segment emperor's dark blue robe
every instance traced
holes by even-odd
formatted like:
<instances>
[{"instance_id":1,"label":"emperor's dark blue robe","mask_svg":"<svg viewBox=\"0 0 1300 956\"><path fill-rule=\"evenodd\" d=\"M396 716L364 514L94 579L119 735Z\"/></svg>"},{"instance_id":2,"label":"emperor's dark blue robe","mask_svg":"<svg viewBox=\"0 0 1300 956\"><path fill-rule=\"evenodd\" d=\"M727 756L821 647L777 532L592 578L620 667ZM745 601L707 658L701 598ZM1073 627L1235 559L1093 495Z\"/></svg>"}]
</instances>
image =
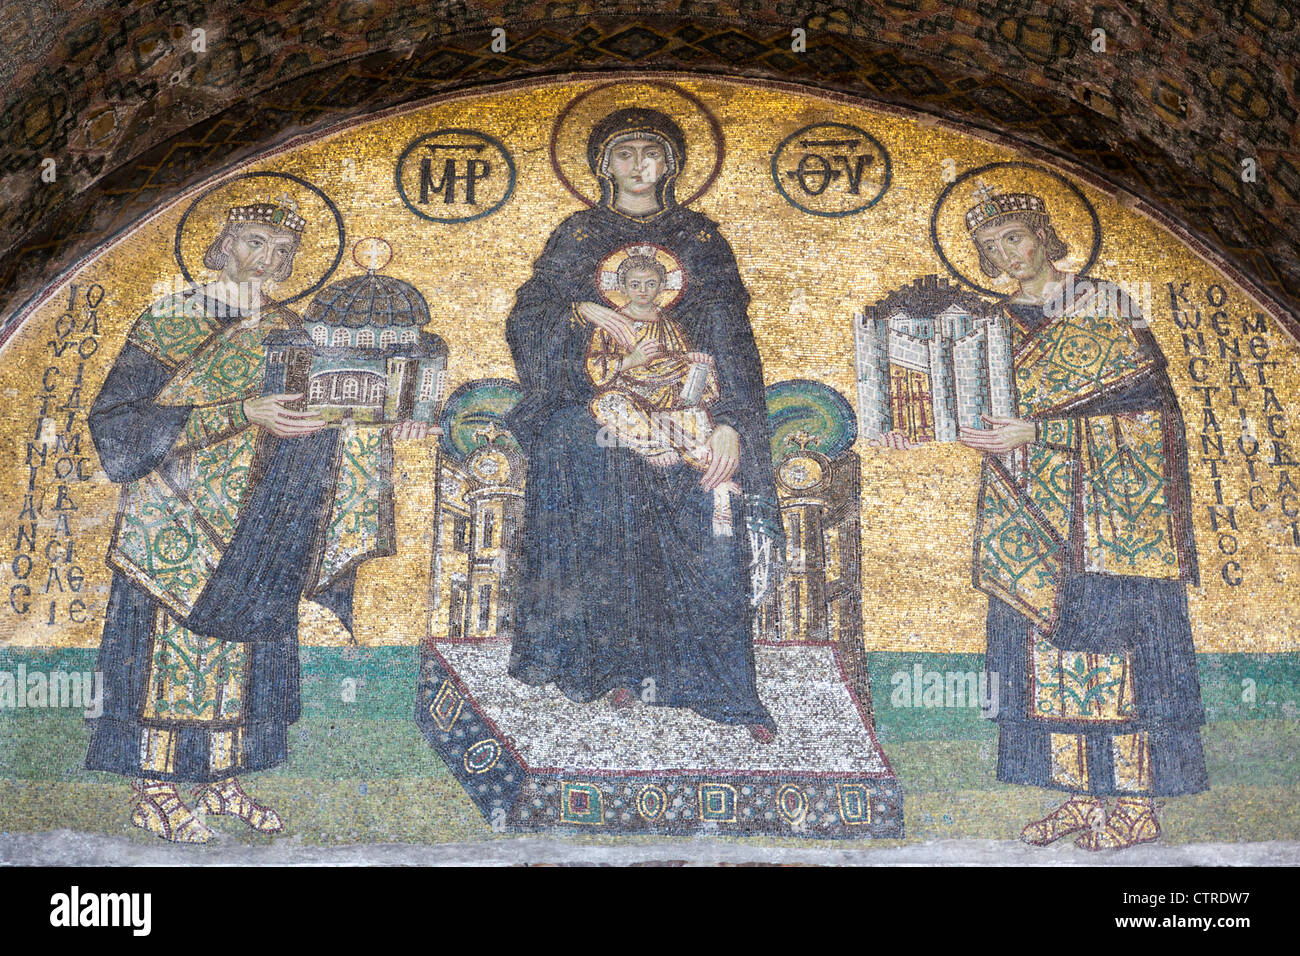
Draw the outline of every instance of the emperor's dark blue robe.
<instances>
[{"instance_id":1,"label":"emperor's dark blue robe","mask_svg":"<svg viewBox=\"0 0 1300 956\"><path fill-rule=\"evenodd\" d=\"M320 549L322 515L329 511L336 465L338 431L326 430L301 438L281 440L262 433L254 484L245 494L234 534L189 614L178 622L199 635L248 645L247 671L238 721L239 752L227 768L212 768L212 723L199 720L144 718L146 689L156 637L160 603L123 572L114 571L98 665L104 680L104 713L93 721L86 768L160 779L202 782L272 767L287 759L287 728L301 716L297 609ZM189 470L180 466L193 406L157 404L156 397L204 344L190 344L162 356L135 343L147 341L134 333L117 358L88 416L89 429L105 472L114 481L128 484L154 472L183 496ZM147 727L175 734L175 753L171 772L142 768L142 736ZM244 316L189 292L176 315L198 315L217 335ZM331 609L350 627L353 574L349 574L312 599ZM136 329L153 317L147 312ZM167 310L154 306L154 317Z\"/></svg>"},{"instance_id":2,"label":"emperor's dark blue robe","mask_svg":"<svg viewBox=\"0 0 1300 956\"><path fill-rule=\"evenodd\" d=\"M534 686L553 682L570 699L584 703L620 687L651 704L689 708L718 723L775 726L756 689L749 595L750 540L747 523L776 536L775 494L761 364L747 313L748 300L731 249L711 219L672 203L651 218L628 217L603 206L575 213L552 233L507 321L507 336L523 393L508 422L528 458L516 630L509 668L511 675ZM722 395L708 408L716 426L731 425L740 435L741 463L734 477L744 499L733 498L735 534L715 537L712 530L713 494L700 486L701 473L683 464L660 470L630 448L602 447L589 405L595 391L584 362L594 327L575 319L574 303L599 300L597 266L613 252L628 245L649 243L668 250L682 262L687 285L672 311L692 349L714 356Z\"/></svg>"}]
</instances>

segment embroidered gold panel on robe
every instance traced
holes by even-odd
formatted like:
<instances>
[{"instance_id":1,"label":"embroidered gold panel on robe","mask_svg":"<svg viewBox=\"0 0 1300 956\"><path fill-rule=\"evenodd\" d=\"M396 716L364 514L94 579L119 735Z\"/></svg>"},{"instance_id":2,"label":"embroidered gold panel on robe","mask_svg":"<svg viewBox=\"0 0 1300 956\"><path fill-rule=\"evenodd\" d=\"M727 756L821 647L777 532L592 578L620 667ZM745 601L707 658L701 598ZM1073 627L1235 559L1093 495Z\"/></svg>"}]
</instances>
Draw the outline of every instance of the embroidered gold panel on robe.
<instances>
[{"instance_id":1,"label":"embroidered gold panel on robe","mask_svg":"<svg viewBox=\"0 0 1300 956\"><path fill-rule=\"evenodd\" d=\"M335 489L325 536L324 548L314 587L325 587L337 577L366 558L392 554L395 547L390 497L392 452L391 443L384 428L348 422L344 424L340 440L340 455Z\"/></svg>"},{"instance_id":2,"label":"embroidered gold panel on robe","mask_svg":"<svg viewBox=\"0 0 1300 956\"><path fill-rule=\"evenodd\" d=\"M168 726L181 722L235 723L242 719L244 705L248 655L246 644L208 638L186 629L161 608L157 613L144 699L143 719Z\"/></svg>"},{"instance_id":3,"label":"embroidered gold panel on robe","mask_svg":"<svg viewBox=\"0 0 1300 956\"><path fill-rule=\"evenodd\" d=\"M986 456L976 539L975 578L977 586L1014 606L1049 633L1054 626L1055 595L1066 569L1143 577L1178 578L1182 573L1169 496L1169 466L1163 413L1159 409L1065 418L1069 408L1102 398L1106 392L1140 380L1156 368L1156 357L1140 343L1127 316L1087 311L1119 301L1114 296L1083 295L1064 314L1029 332L1012 320L1018 416L1037 420L1041 440L1001 460ZM1082 517L1082 536L1073 523Z\"/></svg>"},{"instance_id":4,"label":"embroidered gold panel on robe","mask_svg":"<svg viewBox=\"0 0 1300 956\"><path fill-rule=\"evenodd\" d=\"M1117 789L1136 792L1149 791L1153 786L1153 771L1150 752L1149 734L1145 732L1115 736L1112 740L1112 756L1114 763L1114 781Z\"/></svg>"},{"instance_id":5,"label":"embroidered gold panel on robe","mask_svg":"<svg viewBox=\"0 0 1300 956\"><path fill-rule=\"evenodd\" d=\"M1069 734L1050 734L1050 766L1051 780L1055 785L1081 792L1089 790L1089 774L1085 739L1081 735Z\"/></svg>"},{"instance_id":6,"label":"embroidered gold panel on robe","mask_svg":"<svg viewBox=\"0 0 1300 956\"><path fill-rule=\"evenodd\" d=\"M1035 627L1030 634L1031 716L1074 721L1116 722L1133 719L1136 712L1133 676L1130 656L1126 654L1101 654L1065 650L1056 646Z\"/></svg>"},{"instance_id":7,"label":"embroidered gold panel on robe","mask_svg":"<svg viewBox=\"0 0 1300 956\"><path fill-rule=\"evenodd\" d=\"M1156 365L1155 357L1145 350L1135 335L1127 316L1088 312L1089 304L1101 304L1095 296L1080 298L1066 313L1026 336L1013 324L1014 365L1018 404L1022 412L1043 419L1058 417L1052 413L1104 392Z\"/></svg>"},{"instance_id":8,"label":"embroidered gold panel on robe","mask_svg":"<svg viewBox=\"0 0 1300 956\"><path fill-rule=\"evenodd\" d=\"M1163 417L1159 410L1086 418L1085 484L1084 488L1085 570L1157 578L1177 578L1180 572L1171 512L1167 497Z\"/></svg>"},{"instance_id":9,"label":"embroidered gold panel on robe","mask_svg":"<svg viewBox=\"0 0 1300 956\"><path fill-rule=\"evenodd\" d=\"M197 510L184 507L172 489L154 472L124 488L122 495L114 544L108 558L109 563L178 615L187 616L220 559L220 550L201 526Z\"/></svg>"},{"instance_id":10,"label":"embroidered gold panel on robe","mask_svg":"<svg viewBox=\"0 0 1300 956\"><path fill-rule=\"evenodd\" d=\"M975 571L977 586L1010 604L1035 623L1049 631L1055 624L1057 590L1065 557L1063 536L1043 515L1006 470L994 461L986 459L977 513Z\"/></svg>"}]
</instances>

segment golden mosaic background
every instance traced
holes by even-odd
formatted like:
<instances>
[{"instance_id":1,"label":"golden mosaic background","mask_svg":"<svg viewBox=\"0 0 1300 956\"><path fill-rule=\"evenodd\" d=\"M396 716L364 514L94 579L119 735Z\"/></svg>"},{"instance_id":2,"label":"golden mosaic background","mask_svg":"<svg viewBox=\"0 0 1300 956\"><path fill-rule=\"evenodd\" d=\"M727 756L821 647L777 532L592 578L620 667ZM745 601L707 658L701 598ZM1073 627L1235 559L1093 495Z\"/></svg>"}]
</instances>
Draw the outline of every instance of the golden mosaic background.
<instances>
[{"instance_id":1,"label":"golden mosaic background","mask_svg":"<svg viewBox=\"0 0 1300 956\"><path fill-rule=\"evenodd\" d=\"M732 246L751 299L750 314L769 382L810 377L834 387L856 406L852 314L920 276L946 273L928 238L933 203L952 176L986 164L1021 159L1011 150L935 124L784 90L684 77L673 81L708 104L724 130L727 153L719 177L694 206L718 222ZM416 285L428 300L435 330L450 346L451 387L482 377L515 378L504 336L504 321L549 233L581 204L556 178L548 155L552 123L570 99L597 83L574 82L447 101L352 128L241 169L288 173L318 184L342 210L350 239L383 236L396 250L384 271ZM1206 506L1216 502L1210 469L1199 463L1202 397L1193 391L1181 331L1174 325L1166 283L1182 284L1208 318L1205 290L1217 283L1227 292L1223 309L1244 354L1255 332L1242 334L1242 319L1260 311L1252 300L1163 229L1077 180L1099 215L1103 243L1092 276L1152 285L1151 325L1167 357L1187 426L1202 586L1188 589L1197 648L1203 651L1282 651L1300 648L1292 610L1300 597L1296 549L1274 493L1277 472L1257 465L1268 486L1268 511L1248 508L1249 475L1239 453L1220 472L1224 502L1237 506L1237 554L1244 581L1229 587ZM78 321L85 317L84 289L101 284L98 351L85 362L78 427L97 473L72 487L78 509L71 522L85 583L77 594L57 593L56 624L48 624L48 596L36 593L30 614L20 617L9 604L14 538L28 475L23 449L37 417L42 376L52 363L76 373L70 352L54 360L50 343L70 298L66 283L35 311L2 350L0 433L10 453L0 465L0 508L7 541L0 581L0 642L15 645L95 646L111 579L104 559L119 490L98 470L83 419L135 317L152 302L154 284L174 282L173 237L191 197L163 211L68 278L79 290ZM901 453L866 448L861 441L864 635L867 649L968 652L983 650L985 600L970 584L971 539L979 471L977 453L952 443ZM356 635L363 644L414 644L425 634L432 542L433 445L400 441L396 458L398 555L364 564L356 582ZM472 223L438 224L413 216L394 190L394 161L414 138L444 127L472 128L505 142L518 166L515 193L500 211ZM799 212L775 191L770 172L772 150L791 132L819 121L860 125L889 150L893 183L878 204L857 215L826 219ZM1261 337L1276 368L1268 373L1288 421L1299 390L1296 344L1269 318ZM304 604L303 643L343 644L346 632L315 605ZM1212 401L1226 447L1240 434L1237 408L1229 408L1225 387ZM1216 337L1203 321L1211 385L1227 385ZM1267 430L1259 387L1243 396L1248 421L1261 439ZM689 163L698 165L707 151L696 117L688 117ZM67 604L75 596L89 605L81 623L68 621ZM295 275L321 271L306 245ZM48 565L39 553L30 583L39 593ZM331 282L360 272L348 252ZM54 521L49 511L40 517L39 552ZM565 169L585 166L579 155Z\"/></svg>"}]
</instances>

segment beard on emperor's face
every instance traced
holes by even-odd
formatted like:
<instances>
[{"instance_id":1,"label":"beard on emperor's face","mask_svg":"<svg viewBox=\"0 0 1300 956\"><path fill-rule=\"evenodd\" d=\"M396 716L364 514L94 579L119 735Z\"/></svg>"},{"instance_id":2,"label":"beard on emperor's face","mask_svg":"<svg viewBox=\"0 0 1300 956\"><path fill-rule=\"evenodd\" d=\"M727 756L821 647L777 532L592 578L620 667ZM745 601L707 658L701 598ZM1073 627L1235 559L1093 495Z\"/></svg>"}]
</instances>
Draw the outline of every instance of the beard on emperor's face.
<instances>
[{"instance_id":1,"label":"beard on emperor's face","mask_svg":"<svg viewBox=\"0 0 1300 956\"><path fill-rule=\"evenodd\" d=\"M253 226L242 229L222 240L222 250L226 255L221 277L228 281L266 283L287 278L291 271L297 244L296 236L282 230Z\"/></svg>"}]
</instances>

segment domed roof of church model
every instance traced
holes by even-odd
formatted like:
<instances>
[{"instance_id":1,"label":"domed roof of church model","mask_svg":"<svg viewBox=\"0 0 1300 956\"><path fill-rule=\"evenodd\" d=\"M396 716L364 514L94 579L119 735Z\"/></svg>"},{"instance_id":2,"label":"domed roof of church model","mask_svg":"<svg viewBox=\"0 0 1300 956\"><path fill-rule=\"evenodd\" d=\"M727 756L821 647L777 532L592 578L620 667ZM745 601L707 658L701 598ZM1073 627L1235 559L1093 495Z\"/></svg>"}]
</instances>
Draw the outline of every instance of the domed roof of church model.
<instances>
[{"instance_id":1,"label":"domed roof of church model","mask_svg":"<svg viewBox=\"0 0 1300 956\"><path fill-rule=\"evenodd\" d=\"M316 295L304 317L305 323L322 323L329 326L355 328L370 326L376 328L420 328L429 322L430 314L426 300L414 286L402 280L375 272L369 272L333 283Z\"/></svg>"}]
</instances>

